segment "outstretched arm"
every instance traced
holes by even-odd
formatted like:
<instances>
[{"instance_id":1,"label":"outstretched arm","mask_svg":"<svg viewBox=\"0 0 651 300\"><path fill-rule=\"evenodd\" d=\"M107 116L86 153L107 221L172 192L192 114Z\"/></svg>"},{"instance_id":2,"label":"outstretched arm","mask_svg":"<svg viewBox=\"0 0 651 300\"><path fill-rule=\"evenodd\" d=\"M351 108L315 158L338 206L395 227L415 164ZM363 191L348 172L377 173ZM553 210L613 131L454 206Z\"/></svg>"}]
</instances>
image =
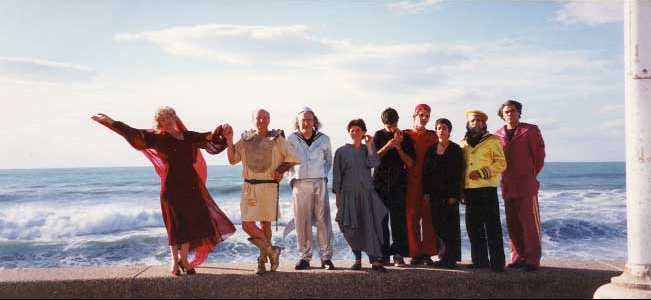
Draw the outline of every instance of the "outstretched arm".
<instances>
[{"instance_id":1,"label":"outstretched arm","mask_svg":"<svg viewBox=\"0 0 651 300\"><path fill-rule=\"evenodd\" d=\"M91 119L105 126L110 129L119 134L127 140L131 146L138 150L142 150L156 147L156 138L155 134L141 130L135 129L121 122L115 121L107 115L99 113L91 118Z\"/></svg>"}]
</instances>

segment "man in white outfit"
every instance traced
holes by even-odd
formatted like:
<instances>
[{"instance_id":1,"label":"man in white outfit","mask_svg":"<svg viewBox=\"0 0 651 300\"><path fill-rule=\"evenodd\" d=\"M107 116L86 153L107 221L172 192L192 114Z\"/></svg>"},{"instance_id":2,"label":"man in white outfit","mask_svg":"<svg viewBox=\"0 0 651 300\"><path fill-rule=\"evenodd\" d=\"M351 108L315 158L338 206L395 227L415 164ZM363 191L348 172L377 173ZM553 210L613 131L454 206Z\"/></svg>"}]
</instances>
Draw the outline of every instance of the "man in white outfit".
<instances>
[{"instance_id":1,"label":"man in white outfit","mask_svg":"<svg viewBox=\"0 0 651 300\"><path fill-rule=\"evenodd\" d=\"M288 142L298 154L303 164L292 167L289 171L289 179L293 194L295 221L298 247L298 254L301 259L296 266L296 270L306 270L310 268L310 264L313 254L313 222L317 228L317 238L322 269L334 270L335 267L332 262L333 250L332 242L333 238L329 198L328 177L333 165L332 151L330 138L319 131L321 124L311 108L305 108L297 115L295 127L296 132L288 137Z\"/></svg>"}]
</instances>

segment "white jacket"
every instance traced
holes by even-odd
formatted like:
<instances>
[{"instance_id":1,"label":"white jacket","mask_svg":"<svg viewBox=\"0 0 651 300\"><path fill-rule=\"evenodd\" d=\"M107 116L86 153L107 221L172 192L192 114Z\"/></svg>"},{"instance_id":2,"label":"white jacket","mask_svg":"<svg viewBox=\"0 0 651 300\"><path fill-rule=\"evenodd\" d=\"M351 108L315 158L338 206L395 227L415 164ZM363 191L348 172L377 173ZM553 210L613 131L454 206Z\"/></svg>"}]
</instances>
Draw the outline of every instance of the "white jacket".
<instances>
[{"instance_id":1,"label":"white jacket","mask_svg":"<svg viewBox=\"0 0 651 300\"><path fill-rule=\"evenodd\" d=\"M291 185L294 180L309 179L327 179L330 172L333 166L333 158L330 138L326 135L317 131L313 143L309 148L303 136L299 133L294 133L289 136L287 140L299 156L302 162L300 165L295 166L289 170L289 180Z\"/></svg>"}]
</instances>

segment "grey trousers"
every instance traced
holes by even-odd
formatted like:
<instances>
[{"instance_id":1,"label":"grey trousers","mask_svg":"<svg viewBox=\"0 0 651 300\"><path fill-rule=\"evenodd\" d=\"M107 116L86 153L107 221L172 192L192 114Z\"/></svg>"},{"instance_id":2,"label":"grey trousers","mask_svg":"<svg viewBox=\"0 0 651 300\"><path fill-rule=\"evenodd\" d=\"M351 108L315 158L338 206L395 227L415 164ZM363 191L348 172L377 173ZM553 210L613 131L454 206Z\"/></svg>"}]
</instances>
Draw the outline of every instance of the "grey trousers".
<instances>
[{"instance_id":1,"label":"grey trousers","mask_svg":"<svg viewBox=\"0 0 651 300\"><path fill-rule=\"evenodd\" d=\"M294 181L293 186L293 191L294 211L296 228L298 256L304 260L311 261L313 254L313 232L312 227L314 223L317 228L317 235L318 249L321 260L331 260L333 255L333 232L331 218L329 198L329 193L326 179L304 179Z\"/></svg>"}]
</instances>

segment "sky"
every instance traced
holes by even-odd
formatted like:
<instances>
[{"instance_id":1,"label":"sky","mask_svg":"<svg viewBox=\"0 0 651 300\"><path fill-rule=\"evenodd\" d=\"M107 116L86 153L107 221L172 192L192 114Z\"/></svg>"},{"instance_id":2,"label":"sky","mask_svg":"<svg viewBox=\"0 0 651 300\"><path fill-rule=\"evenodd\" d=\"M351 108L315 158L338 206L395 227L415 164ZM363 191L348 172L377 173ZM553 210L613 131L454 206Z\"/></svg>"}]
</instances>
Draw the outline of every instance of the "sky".
<instances>
[{"instance_id":1,"label":"sky","mask_svg":"<svg viewBox=\"0 0 651 300\"><path fill-rule=\"evenodd\" d=\"M152 128L154 111L161 106L173 106L191 130L205 132L225 123L232 124L237 134L252 127L251 112L260 107L272 113L272 127L292 132L295 115L307 105L316 111L336 149L349 141L345 126L351 119L364 118L372 132L381 128L380 113L389 106L399 110L401 129L411 128L414 107L421 102L433 106L433 120L444 117L454 121L453 139L459 141L465 132L465 110L482 109L490 115L489 126L492 132L504 123L496 116L500 103L512 98L524 103L523 121L539 125L547 143L548 162L624 161L624 94L623 1L549 1L527 2L505 1L372 0L344 1L239 1L41 0L0 0L0 140L0 169L146 166L149 162L114 133L91 121L89 117L100 112L138 128ZM225 154L206 157L210 165L224 165L227 160Z\"/></svg>"}]
</instances>

